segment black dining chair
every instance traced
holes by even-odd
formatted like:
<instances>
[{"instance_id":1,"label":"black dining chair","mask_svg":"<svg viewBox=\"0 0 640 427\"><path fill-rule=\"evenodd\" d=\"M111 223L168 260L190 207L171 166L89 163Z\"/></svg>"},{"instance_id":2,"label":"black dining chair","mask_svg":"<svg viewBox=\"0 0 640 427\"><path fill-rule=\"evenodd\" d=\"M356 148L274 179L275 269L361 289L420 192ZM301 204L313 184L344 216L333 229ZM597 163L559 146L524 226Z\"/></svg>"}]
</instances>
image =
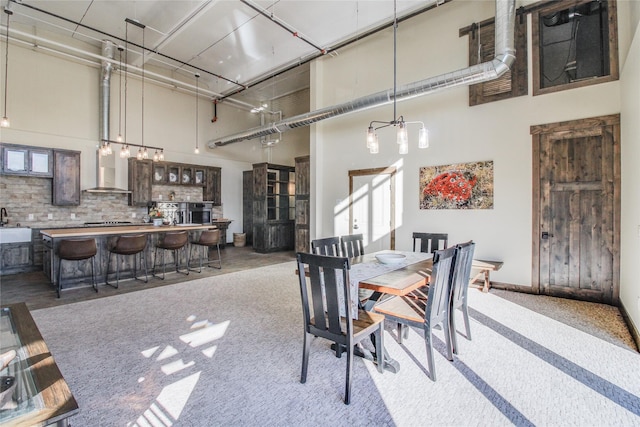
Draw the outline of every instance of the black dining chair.
<instances>
[{"instance_id":1,"label":"black dining chair","mask_svg":"<svg viewBox=\"0 0 640 427\"><path fill-rule=\"evenodd\" d=\"M419 252L432 253L438 250L446 249L448 246L448 233L432 233L414 232L412 236L413 238L413 252L416 252L416 248L419 243Z\"/></svg>"},{"instance_id":2,"label":"black dining chair","mask_svg":"<svg viewBox=\"0 0 640 427\"><path fill-rule=\"evenodd\" d=\"M457 337L457 332L455 324L455 315L457 310L460 309L462 313L465 326L465 332L467 340L471 340L471 335L468 308L468 303L467 296L475 247L473 240L468 242L456 245L458 252L456 262L456 266L452 283L452 290L450 316L450 332L452 336L452 348L454 353L458 354Z\"/></svg>"},{"instance_id":3,"label":"black dining chair","mask_svg":"<svg viewBox=\"0 0 640 427\"><path fill-rule=\"evenodd\" d=\"M378 371L383 373L383 342L384 316L376 313L368 312L359 307L356 320L353 319L353 312L350 295L349 275L350 263L348 258L327 256L298 252L297 259L304 325L303 354L300 383L306 382L309 359L310 341L314 335L336 343L336 356L341 357L341 346L347 353L346 379L344 403L349 405L351 396L351 382L354 351L354 346L374 333L375 338L376 357ZM342 297L344 317L340 315L340 296ZM306 271L309 276L309 285L307 285Z\"/></svg>"},{"instance_id":4,"label":"black dining chair","mask_svg":"<svg viewBox=\"0 0 640 427\"><path fill-rule=\"evenodd\" d=\"M355 234L351 235L341 236L341 241L342 255L349 258L357 257L365 254L364 249L363 238L363 234Z\"/></svg>"},{"instance_id":5,"label":"black dining chair","mask_svg":"<svg viewBox=\"0 0 640 427\"><path fill-rule=\"evenodd\" d=\"M312 240L311 245L312 249L312 253L320 255L333 256L341 256L340 242L340 238L337 236L325 238Z\"/></svg>"},{"instance_id":6,"label":"black dining chair","mask_svg":"<svg viewBox=\"0 0 640 427\"><path fill-rule=\"evenodd\" d=\"M432 330L439 325L443 328L446 344L446 356L448 360L453 361L453 355L450 328L450 299L452 282L458 250L457 246L435 252L431 277L427 300L406 297L394 296L374 306L374 311L383 315L394 323L405 325L398 329L398 342L402 343L403 334L402 329L407 326L422 327L426 346L429 376L434 382L436 378L432 339Z\"/></svg>"}]
</instances>

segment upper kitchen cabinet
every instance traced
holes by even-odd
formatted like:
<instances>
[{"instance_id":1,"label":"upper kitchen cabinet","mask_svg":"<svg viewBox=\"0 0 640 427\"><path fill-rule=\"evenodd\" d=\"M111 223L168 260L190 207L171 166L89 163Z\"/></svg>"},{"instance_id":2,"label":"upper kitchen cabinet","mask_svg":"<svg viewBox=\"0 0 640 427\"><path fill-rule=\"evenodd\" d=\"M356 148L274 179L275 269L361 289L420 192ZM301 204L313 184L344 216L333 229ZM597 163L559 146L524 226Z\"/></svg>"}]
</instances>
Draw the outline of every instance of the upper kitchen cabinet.
<instances>
[{"instance_id":1,"label":"upper kitchen cabinet","mask_svg":"<svg viewBox=\"0 0 640 427\"><path fill-rule=\"evenodd\" d=\"M212 201L214 206L220 206L222 202L221 201L221 168L217 167L207 167L204 174L204 178L205 184L203 190L203 201ZM196 168L196 178L199 169Z\"/></svg>"},{"instance_id":2,"label":"upper kitchen cabinet","mask_svg":"<svg viewBox=\"0 0 640 427\"><path fill-rule=\"evenodd\" d=\"M129 206L146 206L152 199L152 184L153 162L152 160L138 160L134 158L128 158L128 188L131 193L129 196Z\"/></svg>"},{"instance_id":3,"label":"upper kitchen cabinet","mask_svg":"<svg viewBox=\"0 0 640 427\"><path fill-rule=\"evenodd\" d=\"M62 150L53 150L53 172L52 195L52 204L59 206L70 206L79 205L81 200L80 179L80 163L81 153L78 151Z\"/></svg>"},{"instance_id":4,"label":"upper kitchen cabinet","mask_svg":"<svg viewBox=\"0 0 640 427\"><path fill-rule=\"evenodd\" d=\"M1 144L2 166L2 174L13 175L47 177L53 177L53 151L49 149L37 147L9 144Z\"/></svg>"}]
</instances>

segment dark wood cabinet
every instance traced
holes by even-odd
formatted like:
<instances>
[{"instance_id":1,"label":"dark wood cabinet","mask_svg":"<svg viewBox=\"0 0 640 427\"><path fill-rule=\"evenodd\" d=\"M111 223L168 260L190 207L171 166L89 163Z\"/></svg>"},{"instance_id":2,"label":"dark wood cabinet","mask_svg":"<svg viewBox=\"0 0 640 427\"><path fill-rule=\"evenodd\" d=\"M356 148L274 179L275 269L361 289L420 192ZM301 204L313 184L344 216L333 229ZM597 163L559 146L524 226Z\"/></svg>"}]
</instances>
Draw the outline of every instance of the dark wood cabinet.
<instances>
[{"instance_id":1,"label":"dark wood cabinet","mask_svg":"<svg viewBox=\"0 0 640 427\"><path fill-rule=\"evenodd\" d=\"M0 270L2 270L2 274L8 274L19 273L30 270L33 264L33 246L31 242L26 242L22 243L10 243L0 244Z\"/></svg>"},{"instance_id":2,"label":"dark wood cabinet","mask_svg":"<svg viewBox=\"0 0 640 427\"><path fill-rule=\"evenodd\" d=\"M80 170L81 153L78 151L62 150L53 150L53 172L52 195L52 204L58 206L75 206L80 205L81 197L80 182L81 168Z\"/></svg>"},{"instance_id":3,"label":"dark wood cabinet","mask_svg":"<svg viewBox=\"0 0 640 427\"><path fill-rule=\"evenodd\" d=\"M311 188L310 183L310 156L303 156L295 159L295 251L300 252L310 252L310 192Z\"/></svg>"},{"instance_id":4,"label":"dark wood cabinet","mask_svg":"<svg viewBox=\"0 0 640 427\"><path fill-rule=\"evenodd\" d=\"M220 206L222 202L221 201L221 168L215 167L207 167L205 177L205 182L203 190L203 201L212 201L214 206Z\"/></svg>"},{"instance_id":5,"label":"dark wood cabinet","mask_svg":"<svg viewBox=\"0 0 640 427\"><path fill-rule=\"evenodd\" d=\"M252 207L253 217L253 248L258 252L263 253L282 250L292 250L294 246L295 191L295 168L288 166L284 166L265 163L253 164L253 203Z\"/></svg>"},{"instance_id":6,"label":"dark wood cabinet","mask_svg":"<svg viewBox=\"0 0 640 427\"><path fill-rule=\"evenodd\" d=\"M246 235L246 245L253 245L253 170L243 171L243 231Z\"/></svg>"},{"instance_id":7,"label":"dark wood cabinet","mask_svg":"<svg viewBox=\"0 0 640 427\"><path fill-rule=\"evenodd\" d=\"M153 160L138 160L131 157L128 161L128 188L131 193L129 196L129 206L146 206L152 199L152 182Z\"/></svg>"},{"instance_id":8,"label":"dark wood cabinet","mask_svg":"<svg viewBox=\"0 0 640 427\"><path fill-rule=\"evenodd\" d=\"M53 177L53 158L51 149L13 144L1 144L1 148L0 152L2 157L1 168L2 173L8 175L32 176L41 177Z\"/></svg>"}]
</instances>

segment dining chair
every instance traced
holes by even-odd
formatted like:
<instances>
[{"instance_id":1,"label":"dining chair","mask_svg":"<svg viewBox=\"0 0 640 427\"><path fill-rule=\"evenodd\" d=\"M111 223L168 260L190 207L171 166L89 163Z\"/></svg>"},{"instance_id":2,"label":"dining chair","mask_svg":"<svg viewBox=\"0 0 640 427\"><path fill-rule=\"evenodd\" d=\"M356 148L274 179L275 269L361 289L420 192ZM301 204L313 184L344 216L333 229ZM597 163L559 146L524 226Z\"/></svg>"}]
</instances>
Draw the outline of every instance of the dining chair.
<instances>
[{"instance_id":1,"label":"dining chair","mask_svg":"<svg viewBox=\"0 0 640 427\"><path fill-rule=\"evenodd\" d=\"M443 330L446 343L446 356L448 360L453 361L453 351L452 351L449 314L450 310L450 294L455 262L458 251L458 247L452 247L444 250L436 251L434 255L431 282L426 300L407 297L394 296L374 306L374 311L383 315L394 323L423 328L426 347L428 368L430 380L436 381L436 377L433 352L432 335L433 328L440 325ZM402 327L398 331L398 342L402 343Z\"/></svg>"},{"instance_id":2,"label":"dining chair","mask_svg":"<svg viewBox=\"0 0 640 427\"><path fill-rule=\"evenodd\" d=\"M383 372L383 342L384 316L358 308L357 319L353 320L353 312L350 295L349 275L350 263L348 258L328 256L297 252L297 259L304 325L303 354L300 383L306 382L309 359L310 341L312 337L320 337L336 343L336 358L341 356L340 347L344 348L347 354L346 378L344 403L349 405L351 396L351 382L354 351L354 346L374 333L375 338L375 348L378 372ZM344 317L340 315L340 302L342 298L343 308Z\"/></svg>"},{"instance_id":3,"label":"dining chair","mask_svg":"<svg viewBox=\"0 0 640 427\"><path fill-rule=\"evenodd\" d=\"M457 332L455 324L456 310L460 309L462 311L465 328L466 339L471 340L471 336L468 309L468 301L467 296L475 246L473 241L468 242L456 245L458 251L455 266L454 276L452 282L452 292L450 314L450 331L452 338L452 348L454 353L458 354L457 337Z\"/></svg>"},{"instance_id":4,"label":"dining chair","mask_svg":"<svg viewBox=\"0 0 640 427\"><path fill-rule=\"evenodd\" d=\"M340 240L341 239L337 236L325 238L312 240L311 245L312 249L312 253L320 255L333 256L341 256Z\"/></svg>"},{"instance_id":5,"label":"dining chair","mask_svg":"<svg viewBox=\"0 0 640 427\"><path fill-rule=\"evenodd\" d=\"M448 246L448 233L432 233L414 232L412 236L413 238L413 251L416 252L416 247L419 240L419 251L426 253L432 253L437 250L446 249Z\"/></svg>"},{"instance_id":6,"label":"dining chair","mask_svg":"<svg viewBox=\"0 0 640 427\"><path fill-rule=\"evenodd\" d=\"M343 256L350 258L357 257L365 254L364 249L363 238L363 234L356 234L352 235L341 236L341 244L342 252Z\"/></svg>"},{"instance_id":7,"label":"dining chair","mask_svg":"<svg viewBox=\"0 0 640 427\"><path fill-rule=\"evenodd\" d=\"M109 251L106 270L105 283L117 289L119 285L120 269L120 256L134 255L133 265L134 269L133 276L134 280L142 280L137 277L137 255L140 254L141 262L144 266L145 276L144 283L148 282L147 260L146 257L147 236L144 234L139 234L137 235L122 235L108 245L108 251ZM112 254L116 254L116 284L108 283L110 261L111 263Z\"/></svg>"}]
</instances>

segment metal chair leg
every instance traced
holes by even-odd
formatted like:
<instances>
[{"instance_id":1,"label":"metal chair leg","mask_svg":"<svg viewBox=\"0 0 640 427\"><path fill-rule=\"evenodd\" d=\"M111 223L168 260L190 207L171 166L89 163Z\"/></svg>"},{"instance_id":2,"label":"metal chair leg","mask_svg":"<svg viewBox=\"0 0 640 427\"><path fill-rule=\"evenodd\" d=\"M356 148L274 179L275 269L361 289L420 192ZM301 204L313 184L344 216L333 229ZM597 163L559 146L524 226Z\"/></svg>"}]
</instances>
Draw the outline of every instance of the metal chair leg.
<instances>
[{"instance_id":1,"label":"metal chair leg","mask_svg":"<svg viewBox=\"0 0 640 427\"><path fill-rule=\"evenodd\" d=\"M96 293L98 292L98 288L97 283L95 272L95 256L93 256L92 258L91 256L92 264L92 276L94 291L95 289Z\"/></svg>"},{"instance_id":2,"label":"metal chair leg","mask_svg":"<svg viewBox=\"0 0 640 427\"><path fill-rule=\"evenodd\" d=\"M60 298L61 294L62 285L61 282L61 270L62 260L60 257L58 260L58 274L56 290L57 292L57 298Z\"/></svg>"}]
</instances>

